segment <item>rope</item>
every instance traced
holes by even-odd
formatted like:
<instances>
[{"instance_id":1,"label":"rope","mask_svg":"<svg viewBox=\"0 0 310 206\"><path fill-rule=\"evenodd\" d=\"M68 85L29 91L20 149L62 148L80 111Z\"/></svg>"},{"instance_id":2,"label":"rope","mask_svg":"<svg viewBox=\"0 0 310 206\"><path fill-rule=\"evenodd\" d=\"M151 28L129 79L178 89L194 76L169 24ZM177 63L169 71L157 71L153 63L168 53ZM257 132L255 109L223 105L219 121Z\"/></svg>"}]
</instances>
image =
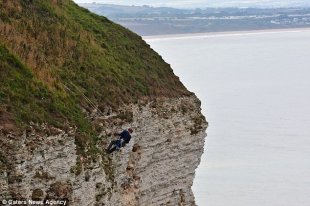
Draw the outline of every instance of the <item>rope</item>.
<instances>
[{"instance_id":1,"label":"rope","mask_svg":"<svg viewBox=\"0 0 310 206\"><path fill-rule=\"evenodd\" d=\"M104 116L103 112L101 112L99 108L86 96L85 96L83 91L77 86L70 81L69 83L73 86L78 93L82 95L82 96L89 104L92 108L92 109L97 110L100 115ZM69 88L69 87L62 83L61 83L64 87L66 89L73 94L75 93Z\"/></svg>"}]
</instances>

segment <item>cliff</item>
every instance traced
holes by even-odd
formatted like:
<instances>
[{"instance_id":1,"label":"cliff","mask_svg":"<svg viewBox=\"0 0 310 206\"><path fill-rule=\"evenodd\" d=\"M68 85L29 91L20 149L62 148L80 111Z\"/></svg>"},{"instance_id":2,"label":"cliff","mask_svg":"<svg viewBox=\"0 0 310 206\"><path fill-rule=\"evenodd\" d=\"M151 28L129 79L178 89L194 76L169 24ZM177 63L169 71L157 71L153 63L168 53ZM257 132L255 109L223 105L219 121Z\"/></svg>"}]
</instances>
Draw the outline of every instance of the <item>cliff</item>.
<instances>
[{"instance_id":1,"label":"cliff","mask_svg":"<svg viewBox=\"0 0 310 206\"><path fill-rule=\"evenodd\" d=\"M30 0L1 0L0 5L0 143L0 199L37 200L65 198L72 205L194 205L194 199L191 189L195 170L199 163L202 152L207 123L201 113L199 100L187 90L173 73L169 65L138 36L103 17L96 16L79 7L69 0L52 0L48 1ZM119 152L109 155L105 154L105 148L114 137L113 133L129 127L134 128L133 140Z\"/></svg>"}]
</instances>

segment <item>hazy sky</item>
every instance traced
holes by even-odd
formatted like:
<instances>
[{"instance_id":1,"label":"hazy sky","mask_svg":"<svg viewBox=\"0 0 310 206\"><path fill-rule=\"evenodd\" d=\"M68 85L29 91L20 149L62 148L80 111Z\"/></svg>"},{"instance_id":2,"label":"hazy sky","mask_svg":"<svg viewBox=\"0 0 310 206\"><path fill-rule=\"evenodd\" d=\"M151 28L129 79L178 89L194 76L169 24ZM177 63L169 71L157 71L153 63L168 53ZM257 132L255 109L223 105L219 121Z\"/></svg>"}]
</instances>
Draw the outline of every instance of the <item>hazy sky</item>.
<instances>
[{"instance_id":1,"label":"hazy sky","mask_svg":"<svg viewBox=\"0 0 310 206\"><path fill-rule=\"evenodd\" d=\"M310 0L74 0L78 3L90 3L94 2L101 3L115 4L128 5L145 5L158 6L181 7L192 7L190 8L197 7L230 7L228 6L237 7L274 7L285 6L283 7L292 6L310 6Z\"/></svg>"}]
</instances>

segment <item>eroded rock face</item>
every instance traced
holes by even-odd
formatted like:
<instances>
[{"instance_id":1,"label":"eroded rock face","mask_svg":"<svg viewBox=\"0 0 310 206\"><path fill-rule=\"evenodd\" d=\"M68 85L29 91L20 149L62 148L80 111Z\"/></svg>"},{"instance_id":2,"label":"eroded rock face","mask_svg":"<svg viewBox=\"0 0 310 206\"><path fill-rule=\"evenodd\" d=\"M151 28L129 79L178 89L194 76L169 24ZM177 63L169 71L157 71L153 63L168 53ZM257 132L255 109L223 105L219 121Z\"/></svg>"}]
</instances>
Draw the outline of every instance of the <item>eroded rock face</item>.
<instances>
[{"instance_id":1,"label":"eroded rock face","mask_svg":"<svg viewBox=\"0 0 310 206\"><path fill-rule=\"evenodd\" d=\"M93 119L101 126L102 132L97 146L102 153L90 161L77 154L74 138L75 131L72 127L71 133L66 133L61 130L47 134L36 134L34 130L19 137L9 137L1 133L1 138L11 142L10 162L9 166L1 168L0 183L0 198L24 198L29 199L34 198L38 199L51 198L67 198L72 205L122 205L126 206L135 205L147 206L158 205L195 205L194 197L191 188L193 182L195 170L199 164L203 149L206 128L207 124L200 111L200 103L196 96L172 99L160 99L144 105L130 105L124 109L126 115L114 114L112 113L106 116L97 116ZM105 148L112 138L114 132L118 132L129 127L134 128L133 138L129 144L120 151L109 155L105 154Z\"/></svg>"}]
</instances>

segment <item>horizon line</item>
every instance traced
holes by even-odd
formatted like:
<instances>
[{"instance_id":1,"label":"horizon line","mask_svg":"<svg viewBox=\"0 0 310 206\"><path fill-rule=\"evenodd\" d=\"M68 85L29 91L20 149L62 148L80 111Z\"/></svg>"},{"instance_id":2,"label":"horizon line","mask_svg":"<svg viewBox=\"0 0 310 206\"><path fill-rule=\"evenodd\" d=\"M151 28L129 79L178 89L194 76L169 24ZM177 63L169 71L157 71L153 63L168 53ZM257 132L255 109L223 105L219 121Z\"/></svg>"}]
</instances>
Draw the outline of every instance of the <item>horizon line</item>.
<instances>
[{"instance_id":1,"label":"horizon line","mask_svg":"<svg viewBox=\"0 0 310 206\"><path fill-rule=\"evenodd\" d=\"M159 6L148 4L140 4L142 5L136 4L120 4L114 3L94 2L96 1L90 2L82 2L78 0L73 0L75 3L80 4L89 4L108 5L119 6L138 7L142 7L161 8L170 8L183 10L185 9L189 10L204 9L297 9L306 8L304 9L310 8L310 3L308 4L302 5L298 5L292 6L294 5L288 6L290 5L284 6L276 6L272 5L268 6L222 6L197 6L199 7L191 6L177 6L161 5L163 6L157 5Z\"/></svg>"}]
</instances>

